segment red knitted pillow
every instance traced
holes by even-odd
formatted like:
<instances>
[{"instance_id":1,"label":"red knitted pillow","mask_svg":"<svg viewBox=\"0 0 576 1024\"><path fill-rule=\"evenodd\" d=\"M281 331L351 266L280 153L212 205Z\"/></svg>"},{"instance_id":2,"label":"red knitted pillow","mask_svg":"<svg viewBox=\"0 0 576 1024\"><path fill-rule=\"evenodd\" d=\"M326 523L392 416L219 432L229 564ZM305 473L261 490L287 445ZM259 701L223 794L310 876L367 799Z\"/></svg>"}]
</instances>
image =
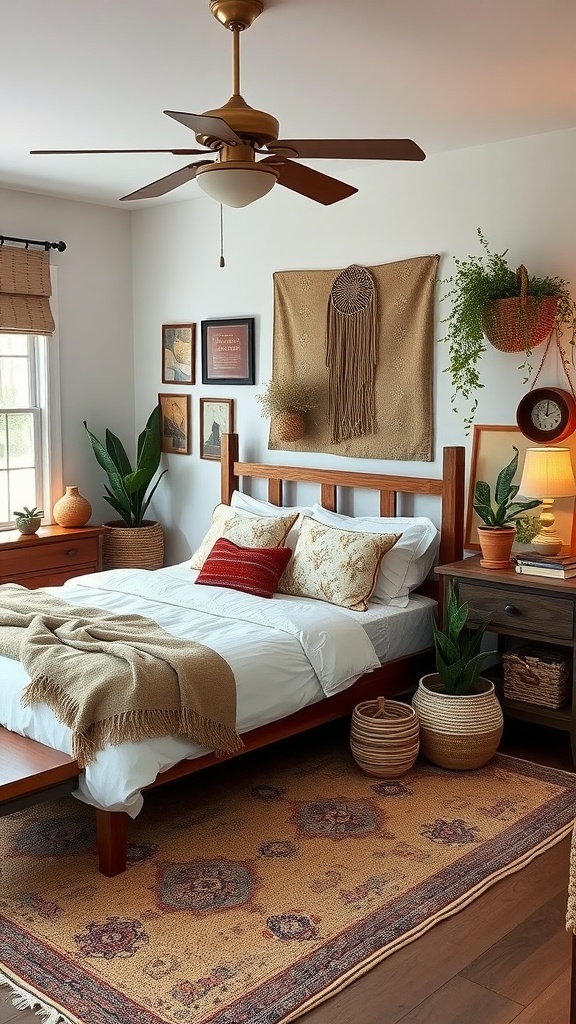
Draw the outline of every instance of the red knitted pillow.
<instances>
[{"instance_id":1,"label":"red knitted pillow","mask_svg":"<svg viewBox=\"0 0 576 1024\"><path fill-rule=\"evenodd\" d=\"M277 590L278 583L292 554L292 550L287 547L264 548L242 547L225 538L219 538L212 547L196 579L196 583L211 586L219 586L244 592L256 596L271 598Z\"/></svg>"}]
</instances>

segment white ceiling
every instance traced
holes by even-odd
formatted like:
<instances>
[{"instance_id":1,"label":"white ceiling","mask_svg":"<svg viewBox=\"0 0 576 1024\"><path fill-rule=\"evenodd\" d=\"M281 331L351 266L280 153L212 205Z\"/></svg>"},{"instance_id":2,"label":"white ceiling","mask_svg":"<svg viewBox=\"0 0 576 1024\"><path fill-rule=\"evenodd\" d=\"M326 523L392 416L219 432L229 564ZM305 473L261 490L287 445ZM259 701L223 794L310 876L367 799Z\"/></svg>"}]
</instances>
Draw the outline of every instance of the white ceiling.
<instances>
[{"instance_id":1,"label":"white ceiling","mask_svg":"<svg viewBox=\"0 0 576 1024\"><path fill-rule=\"evenodd\" d=\"M413 138L428 154L576 127L575 0L264 0L264 12L241 38L241 91L247 102L278 117L283 138ZM29 149L85 148L194 147L194 133L162 114L165 108L199 113L224 104L232 92L232 36L211 16L207 0L0 0L0 186L118 206L118 198L195 159L169 155L31 156ZM190 198L201 193L192 181L154 204ZM346 180L346 162L309 161L311 165Z\"/></svg>"}]
</instances>

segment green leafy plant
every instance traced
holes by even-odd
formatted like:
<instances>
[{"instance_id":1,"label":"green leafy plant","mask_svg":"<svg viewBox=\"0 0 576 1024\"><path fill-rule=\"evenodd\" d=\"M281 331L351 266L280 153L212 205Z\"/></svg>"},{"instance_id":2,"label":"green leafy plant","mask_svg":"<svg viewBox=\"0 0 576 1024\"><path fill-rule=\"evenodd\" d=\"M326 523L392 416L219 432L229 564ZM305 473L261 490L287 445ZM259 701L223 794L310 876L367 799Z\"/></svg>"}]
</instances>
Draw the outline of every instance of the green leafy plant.
<instances>
[{"instance_id":1,"label":"green leafy plant","mask_svg":"<svg viewBox=\"0 0 576 1024\"><path fill-rule=\"evenodd\" d=\"M44 511L37 507L29 508L25 505L22 510L14 511L13 514L16 524L30 524L36 519L41 519L44 515Z\"/></svg>"},{"instance_id":2,"label":"green leafy plant","mask_svg":"<svg viewBox=\"0 0 576 1024\"><path fill-rule=\"evenodd\" d=\"M464 418L465 432L469 433L478 404L477 391L483 387L480 376L479 364L486 347L484 320L487 304L493 300L514 297L520 294L519 278L506 261L507 250L501 253L491 252L487 241L479 227L478 237L484 252L461 259L454 257L455 273L439 282L448 288L440 298L451 301L451 311L441 322L447 325L446 334L441 340L449 345L449 363L445 371L450 375L453 391L451 402L454 412L458 412L457 404L460 399L469 404L469 414ZM576 337L576 303L568 289L568 282L558 277L528 277L527 294L538 300L550 295L558 299L553 329L558 340L567 329L570 333L569 342L574 345ZM525 372L525 383L533 370L529 361L531 353L530 338L526 337L524 361L519 368ZM561 356L566 367L565 353L560 344Z\"/></svg>"},{"instance_id":3,"label":"green leafy plant","mask_svg":"<svg viewBox=\"0 0 576 1024\"><path fill-rule=\"evenodd\" d=\"M442 682L445 693L453 695L468 695L474 691L475 684L486 659L491 652L480 652L483 637L491 616L486 617L475 630L467 627L469 609L466 602L460 603L457 582L451 580L446 612L446 631L434 627L434 640L436 656L436 670Z\"/></svg>"},{"instance_id":4,"label":"green leafy plant","mask_svg":"<svg viewBox=\"0 0 576 1024\"><path fill-rule=\"evenodd\" d=\"M105 487L106 492L105 499L116 511L126 526L132 528L142 526L146 510L161 479L167 470L162 471L152 487L152 482L159 466L161 454L161 416L159 404L150 415L145 427L138 437L136 465L133 469L122 443L118 437L106 428L105 445L89 430L85 420L83 424L91 443L97 461L107 474L109 486Z\"/></svg>"},{"instance_id":5,"label":"green leafy plant","mask_svg":"<svg viewBox=\"0 0 576 1024\"><path fill-rule=\"evenodd\" d=\"M513 445L514 456L508 464L498 473L494 494L494 503L492 499L490 485L484 481L476 481L474 493L473 507L479 517L488 528L499 528L513 526L517 517L534 508L538 507L542 502L538 499L531 499L527 501L515 501L520 486L511 484L518 468L518 449Z\"/></svg>"},{"instance_id":6,"label":"green leafy plant","mask_svg":"<svg viewBox=\"0 0 576 1024\"><path fill-rule=\"evenodd\" d=\"M256 396L257 400L261 405L261 415L266 418L271 418L282 412L299 412L303 414L312 410L315 403L309 388L296 378L292 379L281 376L269 381L263 394Z\"/></svg>"},{"instance_id":7,"label":"green leafy plant","mask_svg":"<svg viewBox=\"0 0 576 1024\"><path fill-rule=\"evenodd\" d=\"M521 515L516 518L516 538L519 543L524 544L529 544L540 530L541 525L539 516Z\"/></svg>"}]
</instances>

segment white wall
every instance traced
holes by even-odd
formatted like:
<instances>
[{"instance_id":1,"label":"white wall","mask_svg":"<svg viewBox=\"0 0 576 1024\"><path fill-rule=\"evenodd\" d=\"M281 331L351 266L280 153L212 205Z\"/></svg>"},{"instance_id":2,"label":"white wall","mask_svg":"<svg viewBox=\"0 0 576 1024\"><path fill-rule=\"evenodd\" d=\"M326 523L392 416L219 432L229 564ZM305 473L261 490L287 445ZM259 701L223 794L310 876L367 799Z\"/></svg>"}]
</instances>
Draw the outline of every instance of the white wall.
<instances>
[{"instance_id":1,"label":"white wall","mask_svg":"<svg viewBox=\"0 0 576 1024\"><path fill-rule=\"evenodd\" d=\"M521 139L429 157L423 164L361 164L349 172L334 164L322 168L358 186L359 194L328 209L278 186L266 198L243 210L224 210L226 268L219 269L219 206L205 197L142 210L133 214L134 312L136 347L136 421L143 424L157 390L192 393L193 453L190 457L164 456L170 469L160 486L153 508L168 530L168 559L183 560L201 539L219 495L219 465L199 459L199 396L234 397L242 459L353 468L358 463L338 456L267 451L268 423L261 419L255 397L271 375L274 271L289 269L342 268L354 262L371 265L429 253L441 254L440 275L446 278L454 268L452 257L479 252L475 228L481 227L493 251L508 249L512 267L523 262L532 274L564 277L576 288L576 208L573 179L576 156L576 130ZM200 321L208 317L256 316L256 386L215 389L198 383L189 389L160 383L160 325L167 321L197 322L196 381L200 381ZM464 435L462 420L450 410L450 381L445 373L447 345L435 348L435 462L409 463L362 460L361 469L434 476L440 473L442 445L471 443ZM525 391L516 356L489 349L480 366L485 387L481 393L476 423L514 424L516 404ZM556 361L550 361L539 383L563 384ZM442 338L441 317L446 315L446 304L438 304L436 338Z\"/></svg>"},{"instance_id":2,"label":"white wall","mask_svg":"<svg viewBox=\"0 0 576 1024\"><path fill-rule=\"evenodd\" d=\"M132 314L131 213L125 211L0 188L0 234L66 242L68 248L62 253L52 249L50 259L58 268L58 293L57 300L59 335L63 450L63 483L77 485L93 506L93 523L112 517L111 509L102 499L105 476L96 463L82 424L84 419L100 437L107 426L120 436L129 450L134 448L134 360Z\"/></svg>"}]
</instances>

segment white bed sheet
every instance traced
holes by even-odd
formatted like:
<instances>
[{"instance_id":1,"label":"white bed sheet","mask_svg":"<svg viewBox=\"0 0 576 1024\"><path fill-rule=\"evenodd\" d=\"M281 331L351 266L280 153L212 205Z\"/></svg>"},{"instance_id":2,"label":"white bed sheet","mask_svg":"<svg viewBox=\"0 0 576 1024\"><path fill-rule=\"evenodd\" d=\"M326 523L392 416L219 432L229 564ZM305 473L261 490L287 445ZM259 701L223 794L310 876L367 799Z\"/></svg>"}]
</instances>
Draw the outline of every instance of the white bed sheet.
<instances>
[{"instance_id":1,"label":"white bed sheet","mask_svg":"<svg viewBox=\"0 0 576 1024\"><path fill-rule=\"evenodd\" d=\"M174 636L189 636L216 649L231 664L237 684L237 730L242 733L279 719L352 684L357 677L384 661L429 645L435 602L417 595L406 610L376 605L363 614L310 600L278 595L270 602L221 588L194 587L196 572L186 563L151 573L119 570L81 577L49 591L73 604L148 615ZM111 810L123 810L135 817L143 805L141 789L179 760L200 756L208 750L181 738L167 737L150 741L123 744L102 750L81 776L76 796L88 803ZM23 709L19 698L28 678L20 662L0 657L0 724L69 754L71 750L70 732L45 704ZM270 622L268 642L262 650L262 617ZM204 612L191 616L190 605L204 606Z\"/></svg>"}]
</instances>

